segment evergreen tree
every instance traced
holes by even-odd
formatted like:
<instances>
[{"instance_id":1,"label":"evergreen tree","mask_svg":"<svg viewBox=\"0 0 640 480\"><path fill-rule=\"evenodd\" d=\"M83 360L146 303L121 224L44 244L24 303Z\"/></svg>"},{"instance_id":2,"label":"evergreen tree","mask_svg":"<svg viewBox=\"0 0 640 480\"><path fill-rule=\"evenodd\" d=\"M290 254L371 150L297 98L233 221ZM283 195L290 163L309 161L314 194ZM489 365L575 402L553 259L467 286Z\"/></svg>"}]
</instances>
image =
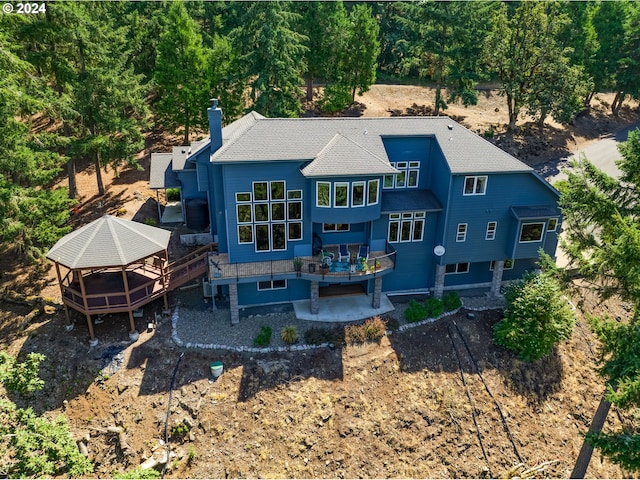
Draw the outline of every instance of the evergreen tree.
<instances>
[{"instance_id":1,"label":"evergreen tree","mask_svg":"<svg viewBox=\"0 0 640 480\"><path fill-rule=\"evenodd\" d=\"M276 117L294 117L300 114L302 110L300 100L303 95L299 85L303 83L302 75L306 69L304 55L307 49L304 45L305 37L292 29L299 19L299 15L288 10L289 2L271 1L269 2L254 2L248 8L242 20L242 25L232 32L233 43L240 54L239 63L242 67L241 76L249 82L252 108L265 116Z\"/></svg>"},{"instance_id":2,"label":"evergreen tree","mask_svg":"<svg viewBox=\"0 0 640 480\"><path fill-rule=\"evenodd\" d=\"M623 158L617 163L622 173L620 180L609 177L584 158L575 163L567 182L562 185L560 201L564 216L563 229L565 236L562 246L568 257L571 267L577 268L589 285L604 299L616 294L633 305L633 317L629 323L606 319L591 318L590 324L602 342L600 355L601 373L610 385L617 385L617 392L612 387L607 394L608 400L621 408L636 409L640 406L640 340L638 324L640 316L640 196L640 129L630 133L627 141L619 146ZM605 454L626 468L640 470L640 460L637 447L640 443L640 428L632 422L621 432L608 432L588 436L589 440Z\"/></svg>"},{"instance_id":3,"label":"evergreen tree","mask_svg":"<svg viewBox=\"0 0 640 480\"><path fill-rule=\"evenodd\" d=\"M158 123L175 132L181 131L183 135L183 144L188 144L192 129L205 130L208 123L206 111L210 95L210 83L207 64L210 53L204 48L196 23L190 18L182 0L170 3L167 15L168 30L163 33L158 44L155 75L156 92L158 99L155 105L155 109Z\"/></svg>"}]
</instances>

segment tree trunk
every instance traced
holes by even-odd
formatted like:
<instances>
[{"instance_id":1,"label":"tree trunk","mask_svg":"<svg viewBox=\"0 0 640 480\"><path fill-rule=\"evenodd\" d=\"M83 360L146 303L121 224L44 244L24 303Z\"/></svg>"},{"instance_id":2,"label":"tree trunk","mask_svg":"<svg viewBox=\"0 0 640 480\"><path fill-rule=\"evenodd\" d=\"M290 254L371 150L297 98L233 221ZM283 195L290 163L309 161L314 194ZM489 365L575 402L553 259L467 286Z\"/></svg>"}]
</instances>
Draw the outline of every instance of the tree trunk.
<instances>
[{"instance_id":1,"label":"tree trunk","mask_svg":"<svg viewBox=\"0 0 640 480\"><path fill-rule=\"evenodd\" d=\"M98 189L98 192L101 196L105 194L105 191L102 177L101 172L101 167L100 156L99 152L96 152L95 161L96 176Z\"/></svg>"},{"instance_id":2,"label":"tree trunk","mask_svg":"<svg viewBox=\"0 0 640 480\"><path fill-rule=\"evenodd\" d=\"M313 78L310 76L305 79L306 85L306 100L310 102L313 100Z\"/></svg>"},{"instance_id":3,"label":"tree trunk","mask_svg":"<svg viewBox=\"0 0 640 480\"><path fill-rule=\"evenodd\" d=\"M586 108L590 108L590 104L595 94L595 92L591 91L593 92L588 93L584 100L584 105Z\"/></svg>"},{"instance_id":4,"label":"tree trunk","mask_svg":"<svg viewBox=\"0 0 640 480\"><path fill-rule=\"evenodd\" d=\"M546 119L548 115L546 111L542 111L538 120L538 126L541 134L543 133L544 129L544 124Z\"/></svg>"},{"instance_id":5,"label":"tree trunk","mask_svg":"<svg viewBox=\"0 0 640 480\"><path fill-rule=\"evenodd\" d=\"M508 130L513 133L516 129L516 123L518 114L513 96L513 95L508 93L506 94L508 106L508 113L509 121Z\"/></svg>"},{"instance_id":6,"label":"tree trunk","mask_svg":"<svg viewBox=\"0 0 640 480\"><path fill-rule=\"evenodd\" d=\"M618 117L619 113L620 110L626 96L625 92L623 91L618 91L615 96L611 106L612 114L616 117Z\"/></svg>"},{"instance_id":7,"label":"tree trunk","mask_svg":"<svg viewBox=\"0 0 640 480\"><path fill-rule=\"evenodd\" d=\"M69 198L75 199L77 195L76 172L75 158L70 158L67 163L68 184L68 188L69 192L68 194Z\"/></svg>"},{"instance_id":8,"label":"tree trunk","mask_svg":"<svg viewBox=\"0 0 640 480\"><path fill-rule=\"evenodd\" d=\"M188 114L185 119L184 136L183 141L183 145L187 146L189 143L190 123L190 118Z\"/></svg>"},{"instance_id":9,"label":"tree trunk","mask_svg":"<svg viewBox=\"0 0 640 480\"><path fill-rule=\"evenodd\" d=\"M442 93L441 92L441 85L437 83L435 91L435 101L434 116L439 116L440 111L441 97Z\"/></svg>"}]
</instances>

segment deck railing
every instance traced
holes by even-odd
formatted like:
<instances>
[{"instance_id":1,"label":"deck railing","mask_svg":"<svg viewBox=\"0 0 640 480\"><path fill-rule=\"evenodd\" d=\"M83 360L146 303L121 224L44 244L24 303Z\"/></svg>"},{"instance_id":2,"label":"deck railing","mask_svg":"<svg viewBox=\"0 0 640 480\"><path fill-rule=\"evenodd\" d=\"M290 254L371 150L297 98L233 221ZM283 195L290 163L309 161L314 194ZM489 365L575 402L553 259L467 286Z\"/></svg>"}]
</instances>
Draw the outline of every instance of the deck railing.
<instances>
[{"instance_id":1,"label":"deck railing","mask_svg":"<svg viewBox=\"0 0 640 480\"><path fill-rule=\"evenodd\" d=\"M384 252L373 252L378 254L363 262L357 258L352 266L350 261L338 262L335 255L331 266L324 264L320 256L308 257L298 257L280 260L271 260L256 262L226 262L223 258L215 256L210 257L212 280L235 278L238 283L241 278L262 277L268 277L273 278L278 275L294 274L299 277L312 278L323 280L340 278L344 279L365 278L375 277L391 269L395 269L396 255L395 249L389 248ZM336 270L337 264L341 266L340 270Z\"/></svg>"}]
</instances>

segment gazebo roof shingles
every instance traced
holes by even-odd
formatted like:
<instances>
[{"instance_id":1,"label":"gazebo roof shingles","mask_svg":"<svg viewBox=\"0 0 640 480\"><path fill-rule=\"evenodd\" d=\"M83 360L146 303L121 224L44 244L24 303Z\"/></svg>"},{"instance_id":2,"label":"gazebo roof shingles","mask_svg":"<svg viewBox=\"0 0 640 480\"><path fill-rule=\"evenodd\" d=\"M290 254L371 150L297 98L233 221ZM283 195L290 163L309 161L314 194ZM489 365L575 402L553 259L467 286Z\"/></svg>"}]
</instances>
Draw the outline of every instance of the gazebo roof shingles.
<instances>
[{"instance_id":1,"label":"gazebo roof shingles","mask_svg":"<svg viewBox=\"0 0 640 480\"><path fill-rule=\"evenodd\" d=\"M122 219L109 215L104 216L72 232L59 240L47 253L47 258L70 269L83 269L121 266L125 266L167 249L171 233L165 230L133 221Z\"/></svg>"}]
</instances>

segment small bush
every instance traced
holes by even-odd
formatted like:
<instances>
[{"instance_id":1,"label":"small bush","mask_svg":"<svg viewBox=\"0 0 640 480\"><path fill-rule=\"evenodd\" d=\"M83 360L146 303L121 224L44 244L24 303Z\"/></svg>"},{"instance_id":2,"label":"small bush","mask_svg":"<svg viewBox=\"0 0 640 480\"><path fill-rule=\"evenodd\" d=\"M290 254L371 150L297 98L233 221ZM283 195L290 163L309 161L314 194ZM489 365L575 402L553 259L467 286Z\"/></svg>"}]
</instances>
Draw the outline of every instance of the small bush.
<instances>
[{"instance_id":1,"label":"small bush","mask_svg":"<svg viewBox=\"0 0 640 480\"><path fill-rule=\"evenodd\" d=\"M150 217L148 217L144 219L143 223L150 226L156 226L157 223L155 219Z\"/></svg>"},{"instance_id":2,"label":"small bush","mask_svg":"<svg viewBox=\"0 0 640 480\"><path fill-rule=\"evenodd\" d=\"M254 346L261 347L265 347L269 345L271 340L272 332L272 328L268 326L262 326L260 331L256 337L255 337L253 342Z\"/></svg>"},{"instance_id":3,"label":"small bush","mask_svg":"<svg viewBox=\"0 0 640 480\"><path fill-rule=\"evenodd\" d=\"M426 318L436 318L442 314L444 309L442 300L434 297L431 297L426 299L424 303L424 307L426 312Z\"/></svg>"},{"instance_id":4,"label":"small bush","mask_svg":"<svg viewBox=\"0 0 640 480\"><path fill-rule=\"evenodd\" d=\"M366 339L370 341L374 341L378 342L385 336L386 332L386 324L379 316L375 316L365 321L363 325L364 330Z\"/></svg>"},{"instance_id":5,"label":"small bush","mask_svg":"<svg viewBox=\"0 0 640 480\"><path fill-rule=\"evenodd\" d=\"M178 201L181 199L180 190L179 188L170 188L166 190L166 197L167 201Z\"/></svg>"},{"instance_id":6,"label":"small bush","mask_svg":"<svg viewBox=\"0 0 640 480\"><path fill-rule=\"evenodd\" d=\"M362 325L349 325L345 327L345 343L353 345L354 344L363 344L366 340L366 334L364 329Z\"/></svg>"},{"instance_id":7,"label":"small bush","mask_svg":"<svg viewBox=\"0 0 640 480\"><path fill-rule=\"evenodd\" d=\"M182 422L181 423L175 424L171 429L170 434L172 438L181 439L185 437L189 432L190 431L190 427L186 424Z\"/></svg>"},{"instance_id":8,"label":"small bush","mask_svg":"<svg viewBox=\"0 0 640 480\"><path fill-rule=\"evenodd\" d=\"M291 345L298 341L298 334L297 329L294 325L290 325L284 327L281 332L281 338L286 344Z\"/></svg>"},{"instance_id":9,"label":"small bush","mask_svg":"<svg viewBox=\"0 0 640 480\"><path fill-rule=\"evenodd\" d=\"M17 392L24 395L30 394L43 388L44 382L39 376L39 368L40 364L46 357L42 354L33 352L28 354L25 362L17 363L14 358L4 352L0 352L0 382L3 383L6 389L11 392Z\"/></svg>"},{"instance_id":10,"label":"small bush","mask_svg":"<svg viewBox=\"0 0 640 480\"><path fill-rule=\"evenodd\" d=\"M197 458L197 453L194 447L190 446L188 450L187 461L187 466L192 466Z\"/></svg>"},{"instance_id":11,"label":"small bush","mask_svg":"<svg viewBox=\"0 0 640 480\"><path fill-rule=\"evenodd\" d=\"M332 332L328 329L319 327L312 327L305 331L304 338L305 343L309 345L319 345L325 343L334 343L334 336Z\"/></svg>"},{"instance_id":12,"label":"small bush","mask_svg":"<svg viewBox=\"0 0 640 480\"><path fill-rule=\"evenodd\" d=\"M129 479L133 480L138 479L156 479L160 478L160 472L152 468L148 469L144 469L140 467L134 469L127 472L117 472L112 474L112 478L125 480Z\"/></svg>"},{"instance_id":13,"label":"small bush","mask_svg":"<svg viewBox=\"0 0 640 480\"><path fill-rule=\"evenodd\" d=\"M404 315L407 322L412 323L419 321L425 318L427 314L424 304L411 299L408 308L405 310Z\"/></svg>"},{"instance_id":14,"label":"small bush","mask_svg":"<svg viewBox=\"0 0 640 480\"><path fill-rule=\"evenodd\" d=\"M456 291L452 291L444 295L442 300L444 311L449 312L461 307L462 303Z\"/></svg>"}]
</instances>

